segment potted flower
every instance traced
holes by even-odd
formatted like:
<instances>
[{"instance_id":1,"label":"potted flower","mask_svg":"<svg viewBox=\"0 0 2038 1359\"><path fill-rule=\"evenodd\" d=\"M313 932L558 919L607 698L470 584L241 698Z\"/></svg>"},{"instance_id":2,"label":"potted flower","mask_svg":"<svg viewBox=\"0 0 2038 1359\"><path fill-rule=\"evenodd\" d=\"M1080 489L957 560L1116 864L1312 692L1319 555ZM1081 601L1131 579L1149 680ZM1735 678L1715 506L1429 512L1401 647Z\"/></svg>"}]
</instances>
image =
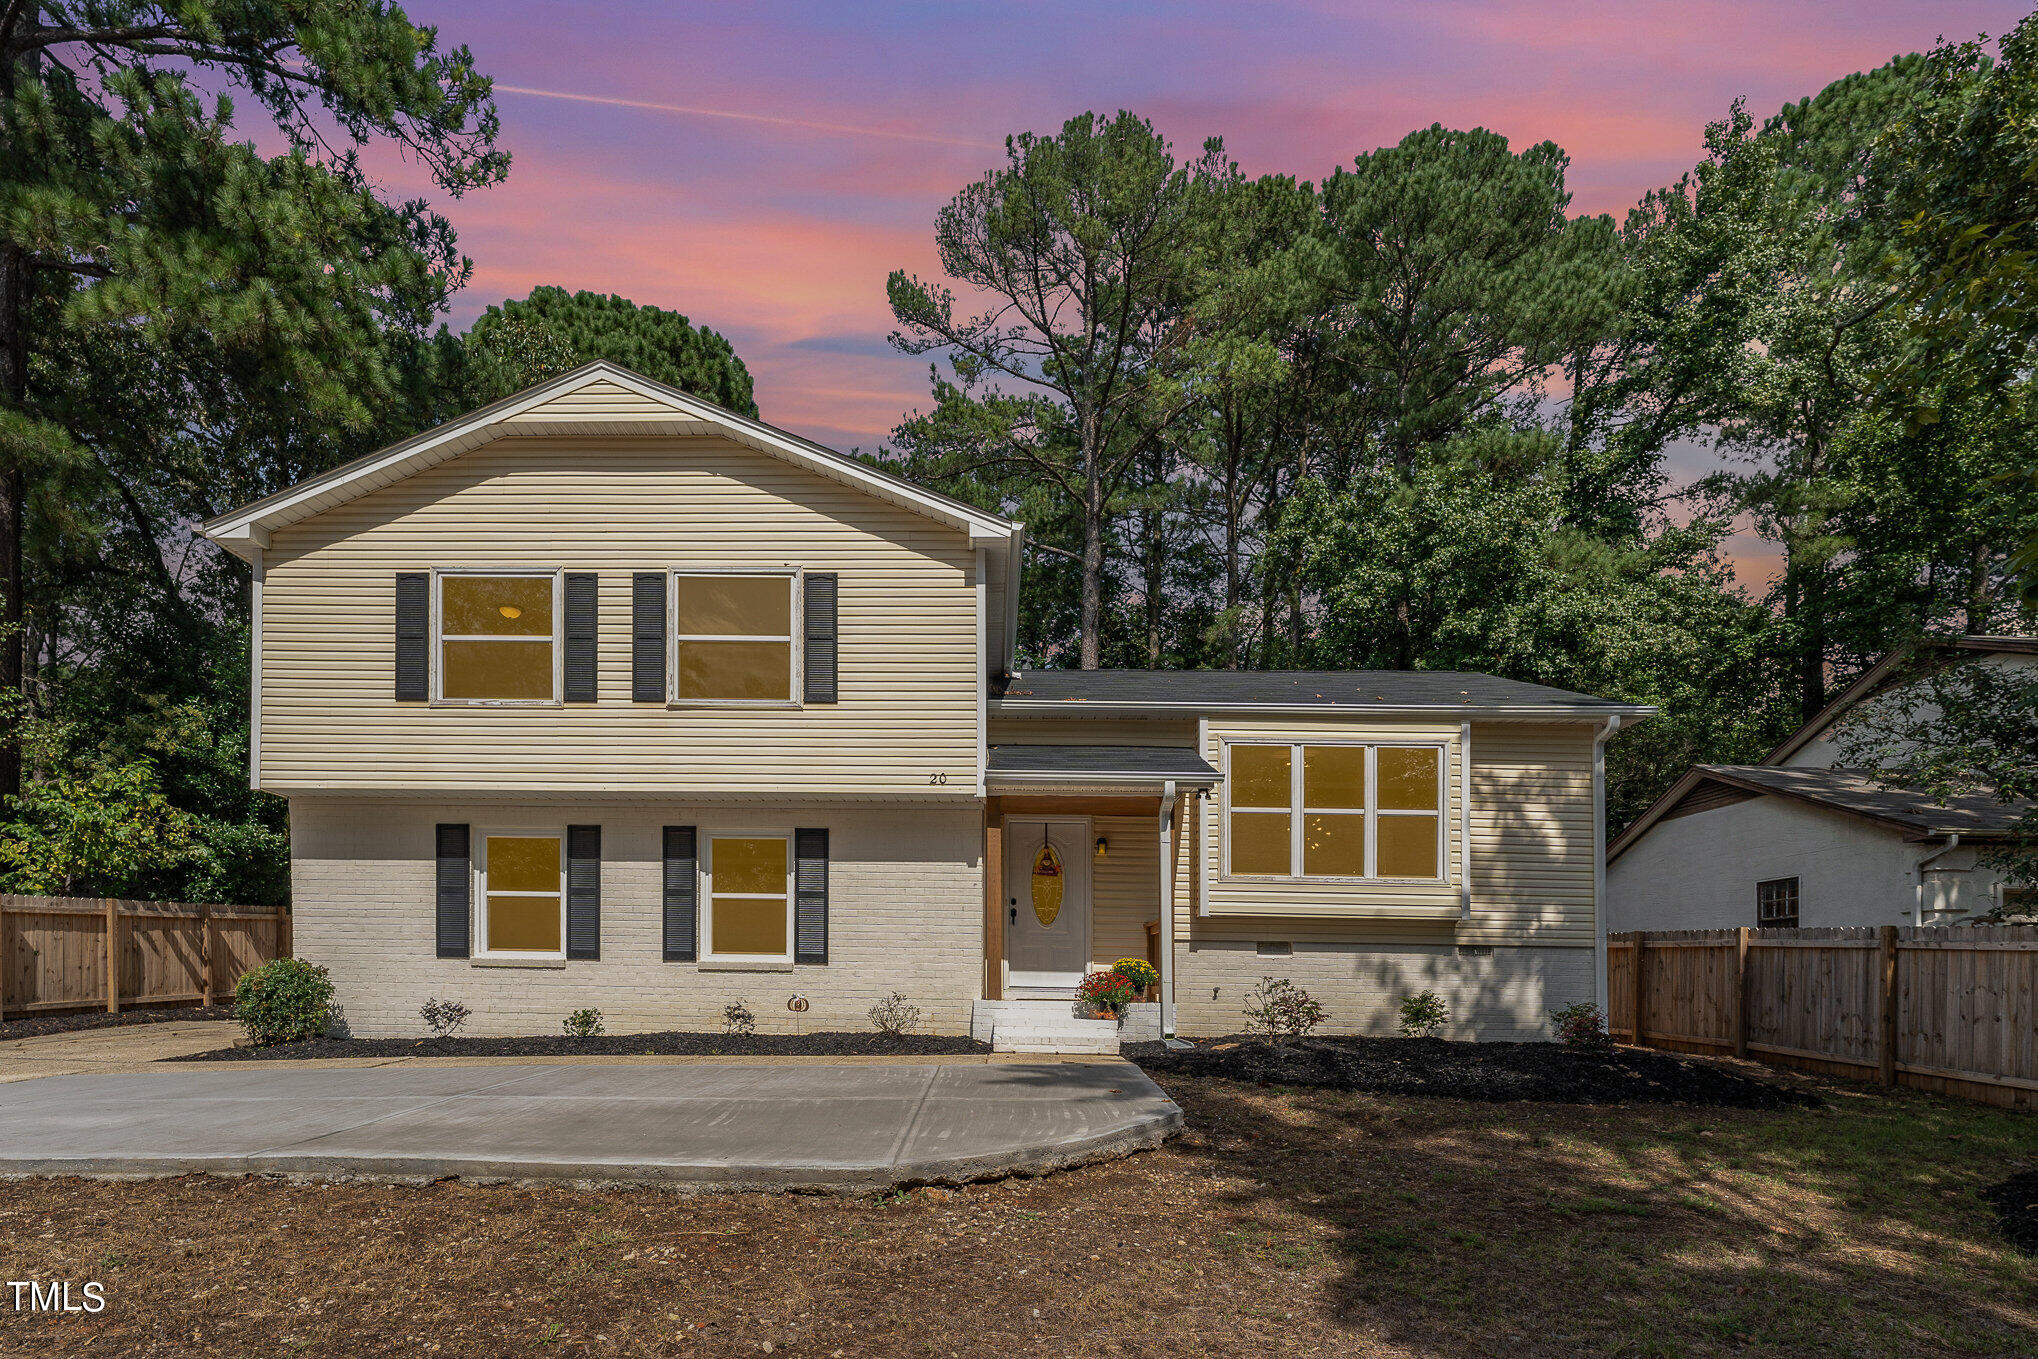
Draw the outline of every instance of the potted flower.
<instances>
[{"instance_id":1,"label":"potted flower","mask_svg":"<svg viewBox=\"0 0 2038 1359\"><path fill-rule=\"evenodd\" d=\"M1152 999L1159 980L1159 974L1155 967L1143 958L1129 957L1117 960L1112 967L1113 973L1125 978L1134 988L1140 998Z\"/></svg>"},{"instance_id":2,"label":"potted flower","mask_svg":"<svg viewBox=\"0 0 2038 1359\"><path fill-rule=\"evenodd\" d=\"M1078 988L1078 996L1091 1010L1093 1017L1104 1018L1118 1018L1125 1007L1137 998L1138 992L1130 981L1115 971L1089 973Z\"/></svg>"}]
</instances>

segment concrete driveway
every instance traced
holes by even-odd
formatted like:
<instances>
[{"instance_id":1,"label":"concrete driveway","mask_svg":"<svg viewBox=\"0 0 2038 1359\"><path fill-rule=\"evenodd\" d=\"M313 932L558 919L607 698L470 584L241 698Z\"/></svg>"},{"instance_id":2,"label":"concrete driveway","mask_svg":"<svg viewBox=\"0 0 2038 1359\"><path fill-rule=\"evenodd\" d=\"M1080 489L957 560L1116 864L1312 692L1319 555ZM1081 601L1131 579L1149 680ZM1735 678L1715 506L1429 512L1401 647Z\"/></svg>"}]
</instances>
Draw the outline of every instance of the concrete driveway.
<instances>
[{"instance_id":1,"label":"concrete driveway","mask_svg":"<svg viewBox=\"0 0 2038 1359\"><path fill-rule=\"evenodd\" d=\"M276 1173L317 1178L561 1180L677 1184L722 1188L872 1190L899 1183L945 1183L1054 1169L1156 1146L1181 1124L1181 1112L1137 1067L1125 1062L962 1064L905 1061L854 1065L757 1064L400 1066L344 1069L191 1067L137 1074L54 1076L0 1087L0 1175L144 1175Z\"/></svg>"}]
</instances>

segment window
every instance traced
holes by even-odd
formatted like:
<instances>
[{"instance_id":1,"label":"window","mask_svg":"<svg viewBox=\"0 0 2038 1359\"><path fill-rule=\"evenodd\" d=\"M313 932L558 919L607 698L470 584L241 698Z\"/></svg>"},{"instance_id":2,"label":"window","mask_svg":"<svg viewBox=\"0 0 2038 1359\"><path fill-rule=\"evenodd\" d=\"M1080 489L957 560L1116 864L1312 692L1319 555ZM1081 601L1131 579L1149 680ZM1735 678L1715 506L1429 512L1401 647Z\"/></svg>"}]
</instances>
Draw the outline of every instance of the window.
<instances>
[{"instance_id":1,"label":"window","mask_svg":"<svg viewBox=\"0 0 2038 1359\"><path fill-rule=\"evenodd\" d=\"M480 881L479 955L485 956L533 956L564 957L563 835L520 833L484 833L477 871Z\"/></svg>"},{"instance_id":2,"label":"window","mask_svg":"<svg viewBox=\"0 0 2038 1359\"><path fill-rule=\"evenodd\" d=\"M1316 879L1440 880L1443 876L1444 749L1441 745L1293 744L1236 744L1227 746L1227 870L1230 875Z\"/></svg>"},{"instance_id":3,"label":"window","mask_svg":"<svg viewBox=\"0 0 2038 1359\"><path fill-rule=\"evenodd\" d=\"M1792 877L1758 882L1757 887L1758 928L1797 928L1799 924L1799 878Z\"/></svg>"},{"instance_id":4,"label":"window","mask_svg":"<svg viewBox=\"0 0 2038 1359\"><path fill-rule=\"evenodd\" d=\"M792 864L790 835L709 836L706 868L708 912L706 929L708 957L789 961L792 909Z\"/></svg>"},{"instance_id":5,"label":"window","mask_svg":"<svg viewBox=\"0 0 2038 1359\"><path fill-rule=\"evenodd\" d=\"M458 702L551 702L557 700L556 576L550 573L488 575L444 573L438 576L439 661L438 676L440 699Z\"/></svg>"},{"instance_id":6,"label":"window","mask_svg":"<svg viewBox=\"0 0 2038 1359\"><path fill-rule=\"evenodd\" d=\"M794 703L797 654L794 631L799 573L785 572L722 574L675 574L673 582L673 698L680 703L790 704Z\"/></svg>"}]
</instances>

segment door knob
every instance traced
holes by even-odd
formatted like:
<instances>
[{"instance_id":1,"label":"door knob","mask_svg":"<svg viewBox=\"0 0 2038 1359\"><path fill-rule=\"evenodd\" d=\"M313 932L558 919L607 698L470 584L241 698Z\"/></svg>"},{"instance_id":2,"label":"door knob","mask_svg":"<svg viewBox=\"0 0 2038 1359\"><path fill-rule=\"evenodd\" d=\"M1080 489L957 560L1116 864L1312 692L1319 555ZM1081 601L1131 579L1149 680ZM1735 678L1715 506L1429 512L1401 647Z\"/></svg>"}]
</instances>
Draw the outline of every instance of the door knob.
<instances>
[{"instance_id":1,"label":"door knob","mask_svg":"<svg viewBox=\"0 0 2038 1359\"><path fill-rule=\"evenodd\" d=\"M1016 923L1017 915L1016 904L1010 910L1009 914L1012 922Z\"/></svg>"}]
</instances>

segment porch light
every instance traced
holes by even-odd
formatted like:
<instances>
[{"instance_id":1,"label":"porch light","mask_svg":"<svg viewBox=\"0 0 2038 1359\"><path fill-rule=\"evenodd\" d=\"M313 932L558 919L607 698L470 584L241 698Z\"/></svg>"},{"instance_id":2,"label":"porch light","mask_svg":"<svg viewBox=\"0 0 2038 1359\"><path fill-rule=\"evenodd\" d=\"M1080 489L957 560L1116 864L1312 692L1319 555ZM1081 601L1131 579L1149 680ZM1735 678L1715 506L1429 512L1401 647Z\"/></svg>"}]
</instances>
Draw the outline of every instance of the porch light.
<instances>
[{"instance_id":1,"label":"porch light","mask_svg":"<svg viewBox=\"0 0 2038 1359\"><path fill-rule=\"evenodd\" d=\"M1095 843L1095 854L1098 859L1102 859L1106 857L1107 853L1107 840L1103 837L1098 837Z\"/></svg>"}]
</instances>

